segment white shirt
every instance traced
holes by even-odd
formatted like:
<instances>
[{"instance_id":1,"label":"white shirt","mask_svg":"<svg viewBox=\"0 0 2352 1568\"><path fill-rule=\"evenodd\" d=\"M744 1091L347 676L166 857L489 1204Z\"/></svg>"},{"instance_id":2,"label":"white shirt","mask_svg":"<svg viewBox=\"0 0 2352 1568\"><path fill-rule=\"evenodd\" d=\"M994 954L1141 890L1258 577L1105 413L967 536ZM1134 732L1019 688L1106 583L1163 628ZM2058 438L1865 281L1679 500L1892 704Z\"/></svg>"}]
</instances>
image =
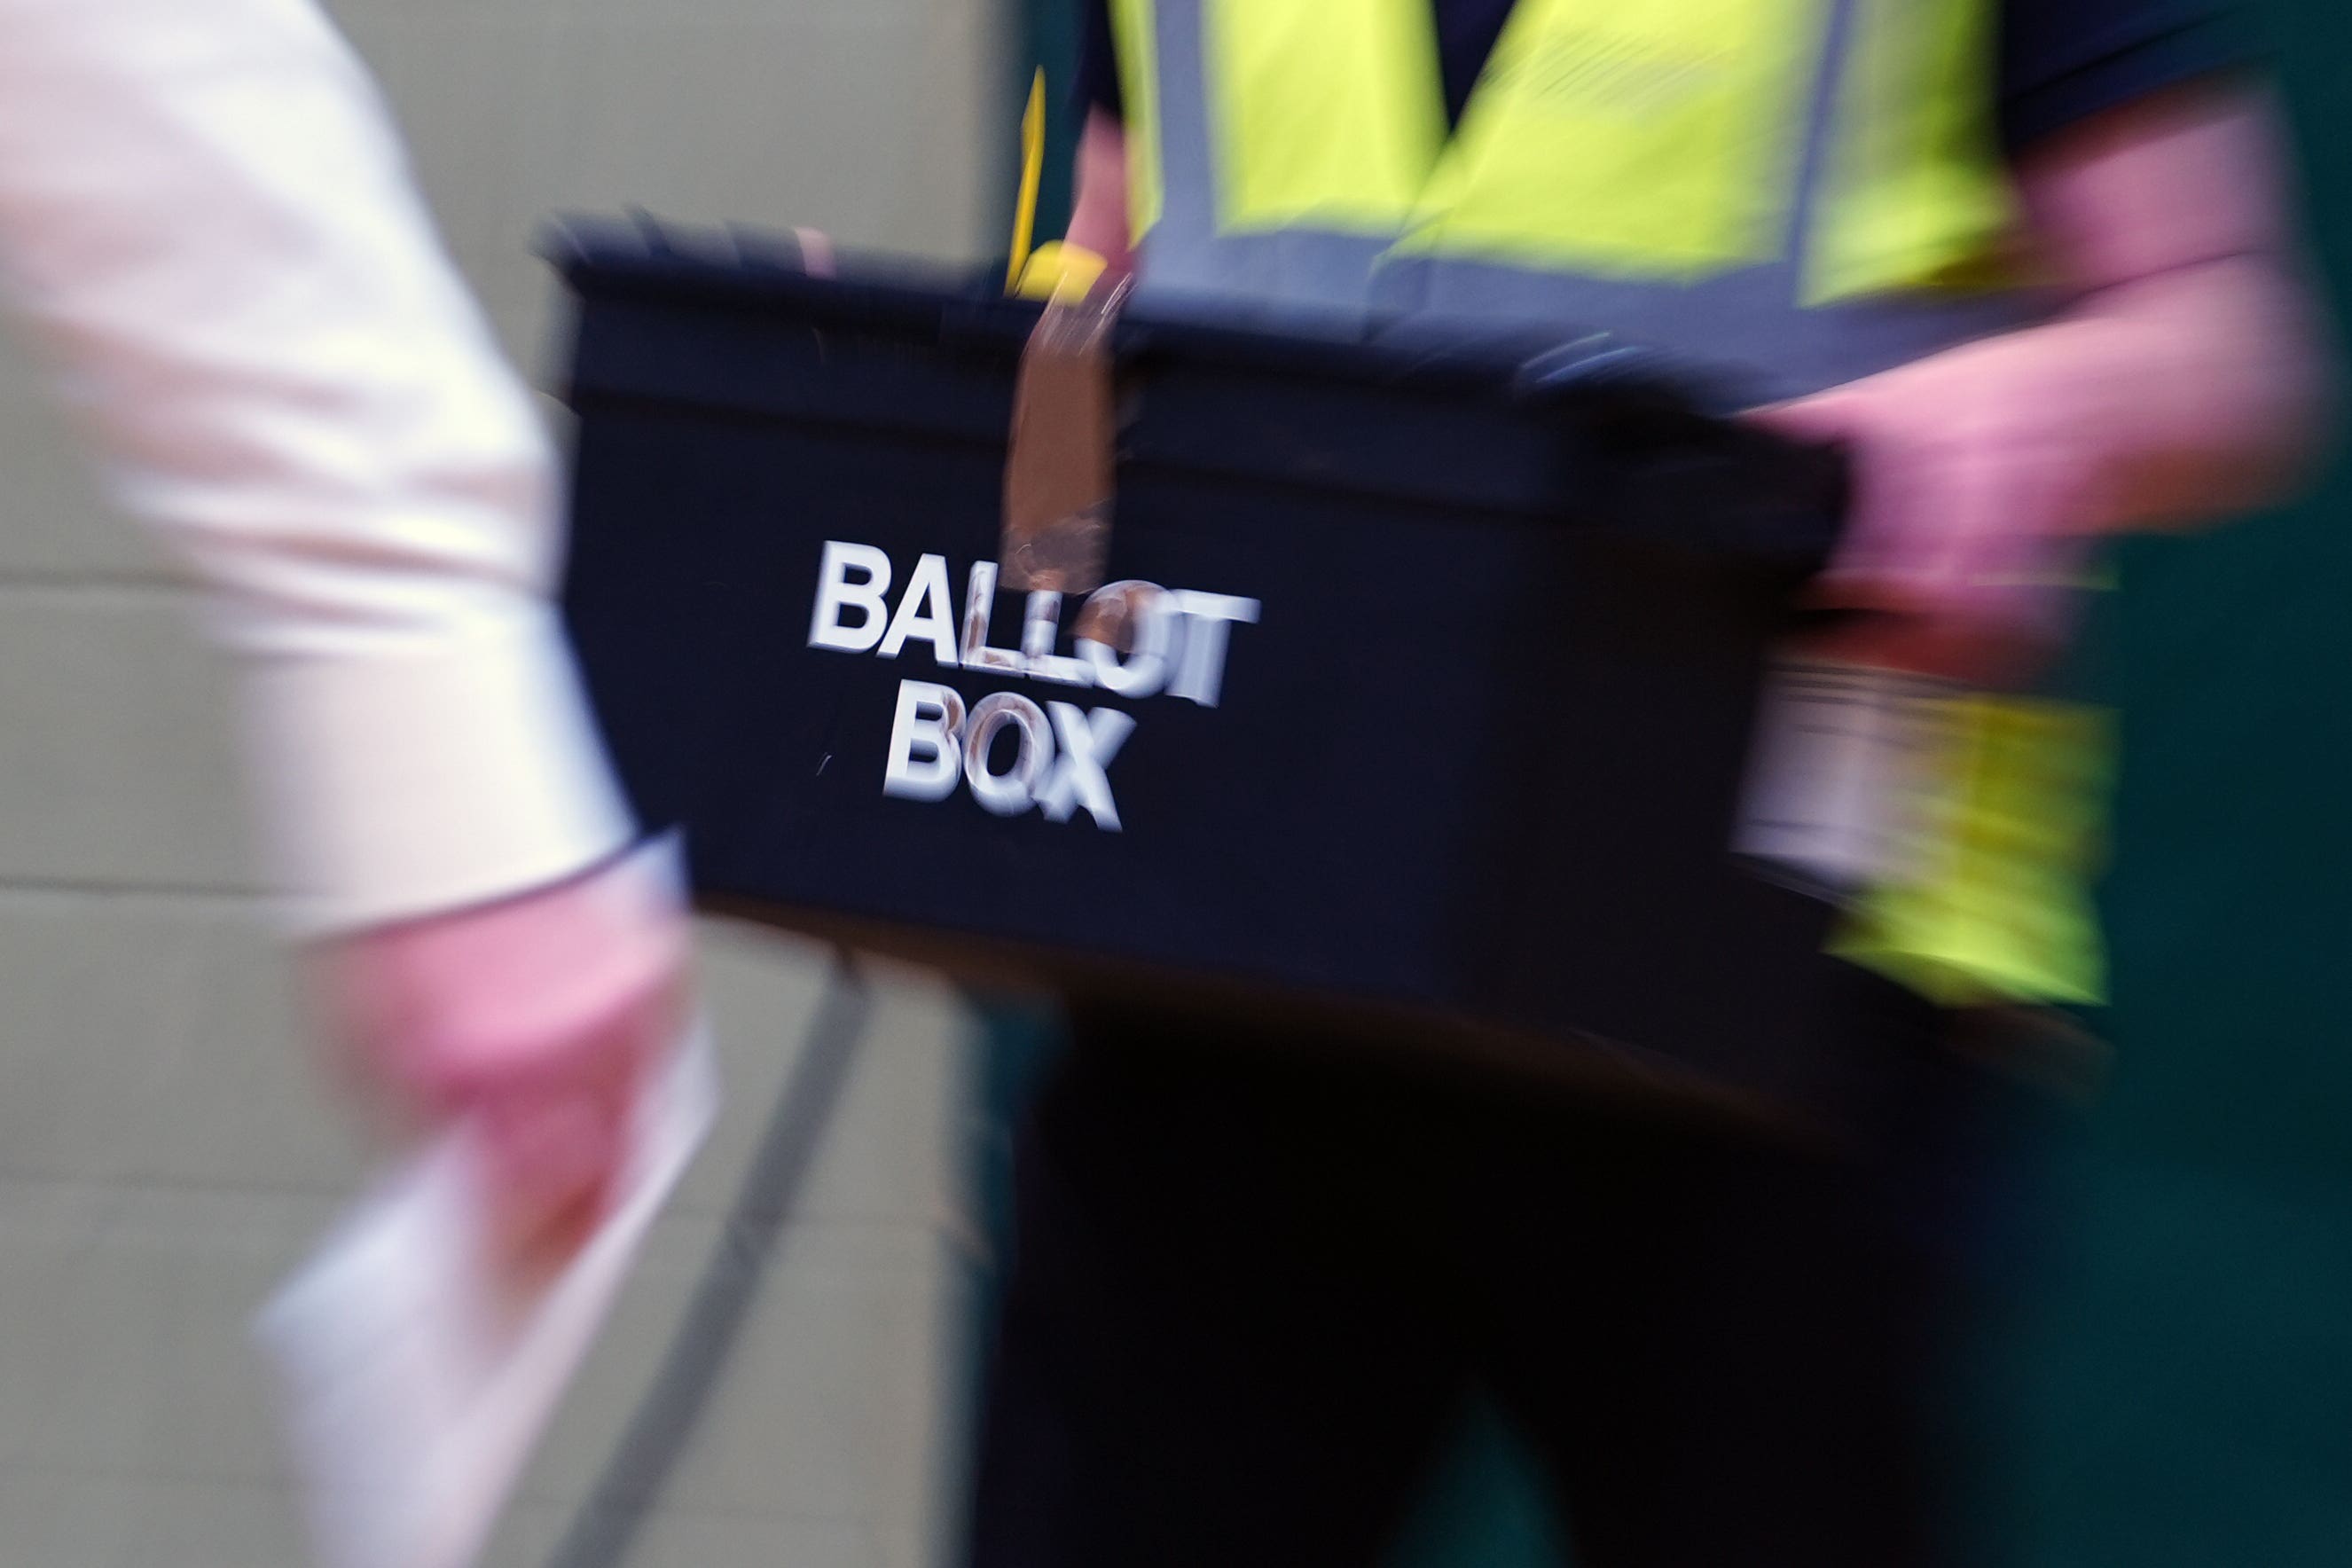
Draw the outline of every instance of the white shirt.
<instances>
[{"instance_id":1,"label":"white shirt","mask_svg":"<svg viewBox=\"0 0 2352 1568\"><path fill-rule=\"evenodd\" d=\"M0 280L56 360L68 397L86 415L118 498L175 548L209 592L212 625L237 658L267 840L307 931L346 929L473 903L559 879L620 848L630 836L547 595L562 531L559 478L545 433L435 237L370 79L309 0L0 0Z\"/></svg>"}]
</instances>

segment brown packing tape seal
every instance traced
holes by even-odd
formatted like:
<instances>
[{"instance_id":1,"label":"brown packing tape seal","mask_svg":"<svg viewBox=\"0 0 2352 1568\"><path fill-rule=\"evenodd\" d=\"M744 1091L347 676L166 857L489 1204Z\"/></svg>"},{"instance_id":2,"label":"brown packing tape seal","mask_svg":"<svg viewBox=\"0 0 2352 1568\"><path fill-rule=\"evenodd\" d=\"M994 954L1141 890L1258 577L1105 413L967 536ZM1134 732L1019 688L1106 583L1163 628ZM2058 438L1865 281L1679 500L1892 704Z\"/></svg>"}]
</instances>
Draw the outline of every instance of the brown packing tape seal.
<instances>
[{"instance_id":1,"label":"brown packing tape seal","mask_svg":"<svg viewBox=\"0 0 2352 1568\"><path fill-rule=\"evenodd\" d=\"M1104 583L1114 493L1115 378L1110 332L1128 289L1124 279L1077 300L1057 299L1046 305L1024 349L1016 383L1013 419L1006 467L999 560L1001 586L1020 591L1089 593Z\"/></svg>"}]
</instances>

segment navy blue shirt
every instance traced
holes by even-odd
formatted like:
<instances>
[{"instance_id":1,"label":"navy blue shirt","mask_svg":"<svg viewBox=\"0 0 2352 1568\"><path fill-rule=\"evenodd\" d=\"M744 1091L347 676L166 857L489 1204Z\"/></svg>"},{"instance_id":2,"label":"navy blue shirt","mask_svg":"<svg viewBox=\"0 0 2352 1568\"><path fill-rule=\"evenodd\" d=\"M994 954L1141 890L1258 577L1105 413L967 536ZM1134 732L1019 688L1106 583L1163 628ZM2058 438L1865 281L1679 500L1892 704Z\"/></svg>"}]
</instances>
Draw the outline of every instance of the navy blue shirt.
<instances>
[{"instance_id":1,"label":"navy blue shirt","mask_svg":"<svg viewBox=\"0 0 2352 1568\"><path fill-rule=\"evenodd\" d=\"M2002 10L2000 116L2004 141L2013 151L2091 115L2183 81L2244 65L2249 58L2226 0L2007 0ZM1457 121L1515 0L1433 0L1448 116ZM1120 113L1119 86L1110 38L1108 0L1085 0L1087 8L1077 70L1079 105Z\"/></svg>"}]
</instances>

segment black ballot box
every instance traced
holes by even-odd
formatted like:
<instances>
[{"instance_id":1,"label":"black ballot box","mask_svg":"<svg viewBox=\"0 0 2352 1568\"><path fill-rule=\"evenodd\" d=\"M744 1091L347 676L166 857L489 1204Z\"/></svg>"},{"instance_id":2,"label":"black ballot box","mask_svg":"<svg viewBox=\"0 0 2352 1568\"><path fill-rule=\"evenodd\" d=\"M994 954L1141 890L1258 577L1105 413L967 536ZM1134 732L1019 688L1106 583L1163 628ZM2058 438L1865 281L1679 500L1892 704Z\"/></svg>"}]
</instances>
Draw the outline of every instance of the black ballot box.
<instances>
[{"instance_id":1,"label":"black ballot box","mask_svg":"<svg viewBox=\"0 0 2352 1568\"><path fill-rule=\"evenodd\" d=\"M761 239L572 223L548 246L578 303L567 396L579 419L565 605L597 712L630 798L648 826L683 824L696 896L711 907L985 974L1486 1058L1705 1098L1800 1108L1832 1094L1864 1040L1840 967L1821 955L1828 907L1741 864L1730 851L1761 674L1797 588L1835 536L1836 466L1702 411L1704 393L1622 352L1303 320L1244 324L1126 311L1114 329L1118 479L1106 574L1142 601L1123 647L1077 645L1087 595L1048 604L988 585L998 553L1016 371L1039 310L966 279L858 265L819 279Z\"/></svg>"}]
</instances>

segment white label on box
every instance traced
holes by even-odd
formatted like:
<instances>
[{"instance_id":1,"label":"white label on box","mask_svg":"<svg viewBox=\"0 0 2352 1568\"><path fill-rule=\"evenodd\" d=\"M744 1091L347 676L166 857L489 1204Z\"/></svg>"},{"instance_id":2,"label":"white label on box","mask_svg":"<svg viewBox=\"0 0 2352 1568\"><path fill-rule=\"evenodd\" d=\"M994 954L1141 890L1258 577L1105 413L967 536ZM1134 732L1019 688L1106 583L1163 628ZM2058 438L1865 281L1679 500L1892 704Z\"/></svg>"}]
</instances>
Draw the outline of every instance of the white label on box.
<instances>
[{"instance_id":1,"label":"white label on box","mask_svg":"<svg viewBox=\"0 0 2352 1568\"><path fill-rule=\"evenodd\" d=\"M1939 699L1952 688L1927 678L1845 663L1790 659L1778 664L1769 675L1760 710L1734 850L1819 889L1842 895L1903 875L1914 862L1938 726Z\"/></svg>"}]
</instances>

